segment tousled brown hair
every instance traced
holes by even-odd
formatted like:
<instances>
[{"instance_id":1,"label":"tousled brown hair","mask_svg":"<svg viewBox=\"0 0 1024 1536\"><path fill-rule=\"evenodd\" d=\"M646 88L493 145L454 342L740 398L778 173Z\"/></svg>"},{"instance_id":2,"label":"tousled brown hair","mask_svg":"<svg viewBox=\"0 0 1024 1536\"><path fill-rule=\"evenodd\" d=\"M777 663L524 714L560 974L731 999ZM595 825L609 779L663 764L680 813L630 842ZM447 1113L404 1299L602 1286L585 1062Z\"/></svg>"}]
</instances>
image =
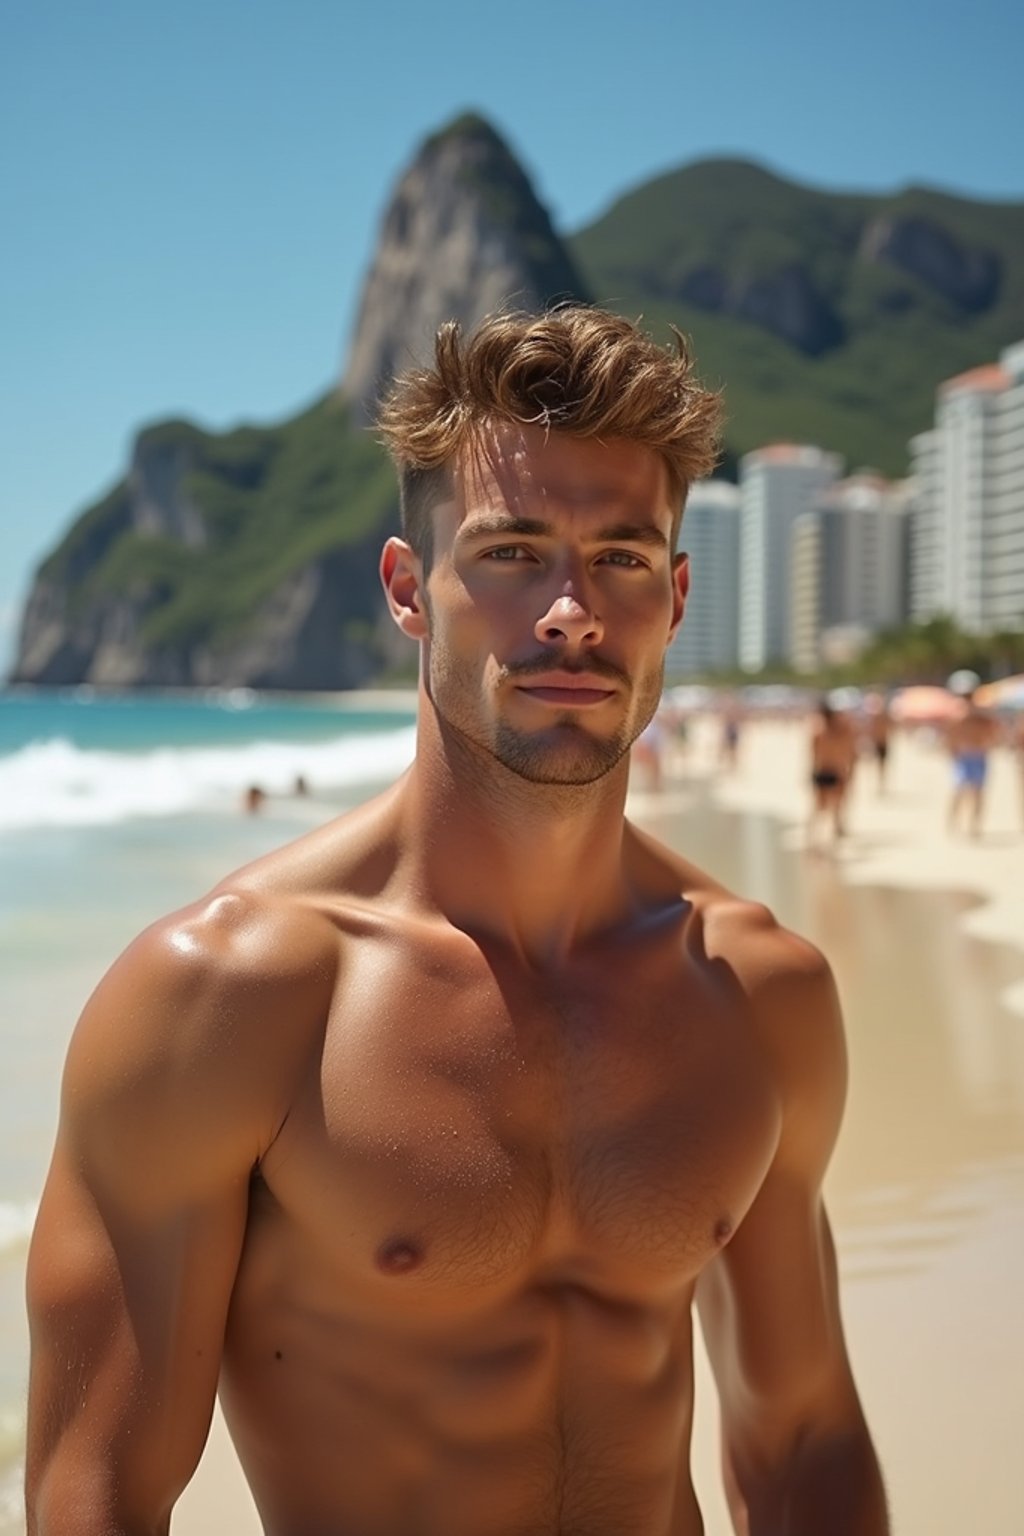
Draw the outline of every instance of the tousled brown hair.
<instances>
[{"instance_id":1,"label":"tousled brown hair","mask_svg":"<svg viewBox=\"0 0 1024 1536\"><path fill-rule=\"evenodd\" d=\"M436 334L434 367L414 369L398 378L380 409L377 426L399 472L403 531L411 546L429 563L431 552L431 508L450 486L450 469L457 455L483 426L501 421L536 424L582 438L633 440L660 453L667 467L671 495L680 515L690 483L709 474L717 462L721 412L720 396L703 388L694 378L687 340L673 327L674 344L662 348L632 322L598 308L571 305L540 314L512 312L488 316L466 340L457 321L444 323Z\"/></svg>"}]
</instances>

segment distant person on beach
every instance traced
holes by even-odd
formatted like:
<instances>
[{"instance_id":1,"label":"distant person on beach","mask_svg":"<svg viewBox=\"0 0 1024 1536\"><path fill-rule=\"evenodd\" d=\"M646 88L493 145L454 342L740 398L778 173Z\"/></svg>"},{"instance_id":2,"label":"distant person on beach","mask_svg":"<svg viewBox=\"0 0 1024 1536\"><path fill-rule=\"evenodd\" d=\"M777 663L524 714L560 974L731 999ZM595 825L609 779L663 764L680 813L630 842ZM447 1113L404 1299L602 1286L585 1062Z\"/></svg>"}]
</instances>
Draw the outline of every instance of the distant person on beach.
<instances>
[{"instance_id":1,"label":"distant person on beach","mask_svg":"<svg viewBox=\"0 0 1024 1536\"><path fill-rule=\"evenodd\" d=\"M1020 790L1022 819L1024 819L1024 712L1018 712L1008 730L1008 739L1010 748L1017 766L1019 785Z\"/></svg>"},{"instance_id":2,"label":"distant person on beach","mask_svg":"<svg viewBox=\"0 0 1024 1536\"><path fill-rule=\"evenodd\" d=\"M812 799L808 833L808 844L813 847L818 844L819 826L823 822L831 828L832 842L836 841L846 833L844 817L846 798L856 761L856 737L845 715L831 708L826 699L819 704L811 738L811 777Z\"/></svg>"},{"instance_id":3,"label":"distant person on beach","mask_svg":"<svg viewBox=\"0 0 1024 1536\"><path fill-rule=\"evenodd\" d=\"M27 1476L30 1536L162 1533L203 1449L217 1390L267 1536L698 1536L704 1528L690 1476L695 1301L719 1388L726 1488L737 1530L805 1536L883 1536L888 1528L881 1478L843 1342L835 1253L821 1188L842 1115L847 1065L835 986L821 953L624 819L630 748L657 710L666 650L682 619L690 577L675 542L688 486L715 464L718 401L695 383L683 346L662 350L626 320L583 307L490 318L469 340L443 326L433 366L399 380L380 421L400 476L403 535L386 541L380 569L392 618L421 654L418 737L414 766L385 794L229 877L210 895L145 931L113 967L86 1006L68 1053L59 1133L28 1262L32 1349Z\"/></svg>"},{"instance_id":4,"label":"distant person on beach","mask_svg":"<svg viewBox=\"0 0 1024 1536\"><path fill-rule=\"evenodd\" d=\"M719 744L719 762L730 772L736 770L740 735L740 716L739 707L735 701L728 701L722 714Z\"/></svg>"},{"instance_id":5,"label":"distant person on beach","mask_svg":"<svg viewBox=\"0 0 1024 1536\"><path fill-rule=\"evenodd\" d=\"M952 760L953 784L948 813L948 827L951 832L958 830L964 818L972 837L980 834L990 750L997 744L999 733L995 720L980 709L972 698L969 702L967 712L949 727L947 741Z\"/></svg>"},{"instance_id":6,"label":"distant person on beach","mask_svg":"<svg viewBox=\"0 0 1024 1536\"><path fill-rule=\"evenodd\" d=\"M645 775L648 789L659 792L663 786L664 762L668 743L665 723L656 713L641 732L633 747L633 759L641 768Z\"/></svg>"},{"instance_id":7,"label":"distant person on beach","mask_svg":"<svg viewBox=\"0 0 1024 1536\"><path fill-rule=\"evenodd\" d=\"M876 762L878 791L882 793L885 789L892 731L892 718L887 700L879 694L868 697L864 727L865 738L869 749Z\"/></svg>"}]
</instances>

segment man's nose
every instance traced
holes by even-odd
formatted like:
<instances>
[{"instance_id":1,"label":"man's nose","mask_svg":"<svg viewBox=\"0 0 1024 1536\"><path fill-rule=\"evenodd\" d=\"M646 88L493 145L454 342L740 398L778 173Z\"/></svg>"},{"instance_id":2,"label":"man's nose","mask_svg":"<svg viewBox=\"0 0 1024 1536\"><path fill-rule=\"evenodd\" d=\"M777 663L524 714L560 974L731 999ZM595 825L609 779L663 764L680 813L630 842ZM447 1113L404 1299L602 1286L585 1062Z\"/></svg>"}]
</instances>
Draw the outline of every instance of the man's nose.
<instances>
[{"instance_id":1,"label":"man's nose","mask_svg":"<svg viewBox=\"0 0 1024 1536\"><path fill-rule=\"evenodd\" d=\"M582 584L568 579L534 627L536 638L544 644L559 643L573 645L597 645L603 637L603 623L593 609L593 605Z\"/></svg>"}]
</instances>

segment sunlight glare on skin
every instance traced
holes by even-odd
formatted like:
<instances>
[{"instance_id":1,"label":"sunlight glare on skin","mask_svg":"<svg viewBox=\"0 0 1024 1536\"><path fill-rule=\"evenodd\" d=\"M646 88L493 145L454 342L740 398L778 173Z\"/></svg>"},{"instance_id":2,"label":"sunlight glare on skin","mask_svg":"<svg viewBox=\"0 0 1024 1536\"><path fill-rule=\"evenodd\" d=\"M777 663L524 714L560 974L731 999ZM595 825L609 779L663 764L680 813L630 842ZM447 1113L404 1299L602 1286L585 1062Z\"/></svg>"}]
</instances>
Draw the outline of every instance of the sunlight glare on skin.
<instances>
[{"instance_id":1,"label":"sunlight glare on skin","mask_svg":"<svg viewBox=\"0 0 1024 1536\"><path fill-rule=\"evenodd\" d=\"M189 929L179 928L174 930L170 936L170 943L173 948L185 955L193 955L198 953L200 948L198 939Z\"/></svg>"}]
</instances>

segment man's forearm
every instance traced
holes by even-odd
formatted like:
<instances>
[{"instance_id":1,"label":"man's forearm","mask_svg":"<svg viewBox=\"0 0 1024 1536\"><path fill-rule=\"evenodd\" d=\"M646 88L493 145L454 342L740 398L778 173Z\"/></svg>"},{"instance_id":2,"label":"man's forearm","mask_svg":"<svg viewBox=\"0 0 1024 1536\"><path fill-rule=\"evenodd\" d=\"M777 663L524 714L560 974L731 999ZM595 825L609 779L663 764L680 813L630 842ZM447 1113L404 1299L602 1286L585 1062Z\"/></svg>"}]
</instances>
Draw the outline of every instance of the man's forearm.
<instances>
[{"instance_id":1,"label":"man's forearm","mask_svg":"<svg viewBox=\"0 0 1024 1536\"><path fill-rule=\"evenodd\" d=\"M889 1536L889 1521L881 1472L867 1429L834 1438L807 1437L793 1455L784 1474L770 1486L742 1489L746 1504L749 1536L863 1536Z\"/></svg>"},{"instance_id":2,"label":"man's forearm","mask_svg":"<svg viewBox=\"0 0 1024 1536\"><path fill-rule=\"evenodd\" d=\"M116 1499L104 1497L97 1485L103 1481L91 1468L76 1468L76 1477L70 1478L50 1475L41 1480L32 1479L26 1489L26 1536L169 1536L170 1512L148 1517L136 1514L126 1514Z\"/></svg>"}]
</instances>

